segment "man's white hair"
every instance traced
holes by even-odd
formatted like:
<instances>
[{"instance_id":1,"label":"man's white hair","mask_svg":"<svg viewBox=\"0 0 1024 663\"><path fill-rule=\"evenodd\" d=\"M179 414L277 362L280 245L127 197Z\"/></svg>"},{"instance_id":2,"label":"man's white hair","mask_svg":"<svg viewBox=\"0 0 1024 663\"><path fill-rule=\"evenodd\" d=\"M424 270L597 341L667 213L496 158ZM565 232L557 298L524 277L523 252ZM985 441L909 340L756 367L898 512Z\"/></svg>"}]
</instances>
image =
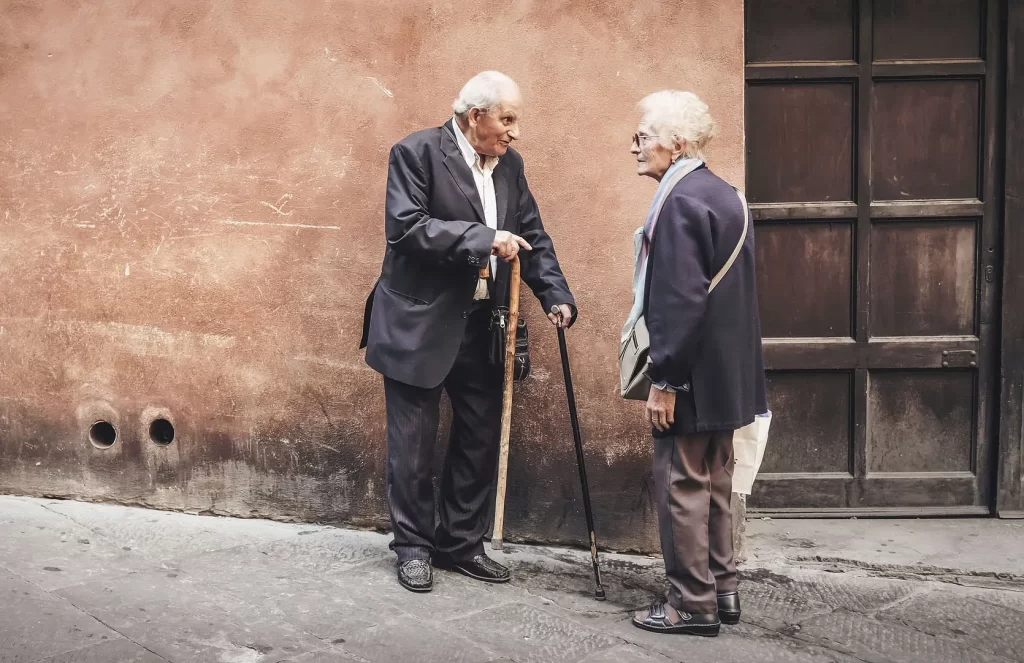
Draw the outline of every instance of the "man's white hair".
<instances>
[{"instance_id":1,"label":"man's white hair","mask_svg":"<svg viewBox=\"0 0 1024 663\"><path fill-rule=\"evenodd\" d=\"M641 125L649 127L652 134L658 136L662 145L668 149L673 149L673 140L679 143L686 142L684 156L706 160L706 147L716 134L716 125L709 113L707 105L691 92L674 90L665 90L650 94L641 100L638 107L642 115Z\"/></svg>"},{"instance_id":2,"label":"man's white hair","mask_svg":"<svg viewBox=\"0 0 1024 663\"><path fill-rule=\"evenodd\" d=\"M496 71L484 71L471 78L463 87L453 105L453 110L456 115L463 116L475 108L488 112L504 102L518 98L520 94L519 87L511 78L504 74Z\"/></svg>"}]
</instances>

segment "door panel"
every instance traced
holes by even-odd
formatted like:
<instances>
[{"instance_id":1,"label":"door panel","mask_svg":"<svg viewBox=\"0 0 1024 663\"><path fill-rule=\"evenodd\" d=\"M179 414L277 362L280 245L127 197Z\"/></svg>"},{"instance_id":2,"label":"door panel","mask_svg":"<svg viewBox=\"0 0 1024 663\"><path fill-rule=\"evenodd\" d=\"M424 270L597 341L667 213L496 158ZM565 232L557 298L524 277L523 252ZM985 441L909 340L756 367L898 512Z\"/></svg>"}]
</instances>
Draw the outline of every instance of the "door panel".
<instances>
[{"instance_id":1,"label":"door panel","mask_svg":"<svg viewBox=\"0 0 1024 663\"><path fill-rule=\"evenodd\" d=\"M787 440L785 445L770 444L766 450L761 471L768 473L837 473L851 475L850 453L851 443L850 416L852 401L852 374L846 370L814 374L804 372L784 373L772 373L768 380L775 416L772 423L772 436Z\"/></svg>"},{"instance_id":2,"label":"door panel","mask_svg":"<svg viewBox=\"0 0 1024 663\"><path fill-rule=\"evenodd\" d=\"M869 397L871 429L867 452L869 473L936 473L957 472L970 473L974 467L972 462L974 418L973 406L974 374L968 370L932 371L876 371L872 373Z\"/></svg>"},{"instance_id":3,"label":"door panel","mask_svg":"<svg viewBox=\"0 0 1024 663\"><path fill-rule=\"evenodd\" d=\"M747 61L759 63L801 61L828 61L853 60L855 51L855 16L852 2L821 2L817 0L752 0L747 3Z\"/></svg>"},{"instance_id":4,"label":"door panel","mask_svg":"<svg viewBox=\"0 0 1024 663\"><path fill-rule=\"evenodd\" d=\"M756 264L763 336L781 338L820 337L850 337L852 329L853 228L851 223L835 222L831 223L763 223L758 225Z\"/></svg>"},{"instance_id":5,"label":"door panel","mask_svg":"<svg viewBox=\"0 0 1024 663\"><path fill-rule=\"evenodd\" d=\"M924 81L880 81L875 84L872 97L872 179L874 200L975 199L979 198L979 124L980 82L976 80L928 80Z\"/></svg>"},{"instance_id":6,"label":"door panel","mask_svg":"<svg viewBox=\"0 0 1024 663\"><path fill-rule=\"evenodd\" d=\"M747 188L755 224L761 312L773 429L761 474L749 503L754 510L796 515L877 513L915 515L985 513L990 508L992 466L990 413L994 388L992 248L998 229L994 209L995 84L999 2L995 0L747 0Z\"/></svg>"},{"instance_id":7,"label":"door panel","mask_svg":"<svg viewBox=\"0 0 1024 663\"><path fill-rule=\"evenodd\" d=\"M941 222L923 221L872 223L871 250L871 307L870 328L872 337L964 335L975 335L976 285L976 266L977 252L974 221Z\"/></svg>"},{"instance_id":8,"label":"door panel","mask_svg":"<svg viewBox=\"0 0 1024 663\"><path fill-rule=\"evenodd\" d=\"M982 32L981 28L982 4L976 0L876 0L874 4L873 27L874 60L972 59L981 57Z\"/></svg>"},{"instance_id":9,"label":"door panel","mask_svg":"<svg viewBox=\"0 0 1024 663\"><path fill-rule=\"evenodd\" d=\"M747 106L746 129L749 155L772 155L767 159L748 159L748 197L751 202L782 202L852 200L854 86L848 83L783 85L767 84L750 84L747 89ZM803 118L801 123L792 122L795 117Z\"/></svg>"}]
</instances>

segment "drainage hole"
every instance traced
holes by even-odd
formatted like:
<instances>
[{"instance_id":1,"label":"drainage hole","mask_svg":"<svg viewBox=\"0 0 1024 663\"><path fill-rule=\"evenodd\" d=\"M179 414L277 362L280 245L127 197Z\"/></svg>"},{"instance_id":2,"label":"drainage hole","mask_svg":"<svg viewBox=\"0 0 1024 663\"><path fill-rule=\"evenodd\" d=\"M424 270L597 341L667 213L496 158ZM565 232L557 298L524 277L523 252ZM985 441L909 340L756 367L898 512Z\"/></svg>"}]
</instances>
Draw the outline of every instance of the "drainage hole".
<instances>
[{"instance_id":1,"label":"drainage hole","mask_svg":"<svg viewBox=\"0 0 1024 663\"><path fill-rule=\"evenodd\" d=\"M109 448L115 443L117 436L116 430L112 424L106 421L96 421L90 428L89 435L90 441L96 448L103 449Z\"/></svg>"},{"instance_id":2,"label":"drainage hole","mask_svg":"<svg viewBox=\"0 0 1024 663\"><path fill-rule=\"evenodd\" d=\"M150 426L149 433L151 440L155 443L161 445L169 445L174 441L175 431L173 425L166 419L160 418L153 421Z\"/></svg>"}]
</instances>

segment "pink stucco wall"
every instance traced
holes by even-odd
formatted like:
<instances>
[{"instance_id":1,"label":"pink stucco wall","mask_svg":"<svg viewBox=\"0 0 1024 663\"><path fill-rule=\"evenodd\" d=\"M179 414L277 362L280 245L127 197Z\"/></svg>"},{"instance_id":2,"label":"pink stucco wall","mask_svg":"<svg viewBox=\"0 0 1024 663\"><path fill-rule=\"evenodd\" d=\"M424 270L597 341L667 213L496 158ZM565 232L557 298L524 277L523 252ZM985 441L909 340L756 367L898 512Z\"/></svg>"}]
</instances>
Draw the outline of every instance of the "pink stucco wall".
<instances>
[{"instance_id":1,"label":"pink stucco wall","mask_svg":"<svg viewBox=\"0 0 1024 663\"><path fill-rule=\"evenodd\" d=\"M521 82L527 106L522 144L528 174L583 317L569 336L598 524L603 543L620 548L656 549L655 520L648 497L650 445L638 408L617 398L616 339L630 302L631 232L642 220L655 183L637 178L628 143L638 118L634 106L645 93L670 86L694 90L708 102L721 127L709 164L737 185L743 174L742 2L694 0L516 0L504 4L419 0L173 0L161 2L8 0L0 5L0 491L112 500L173 509L384 525L382 379L366 367L357 346L364 297L377 274L383 250L383 194L389 145L416 129L443 123L461 83L479 70L497 67ZM583 522L556 340L532 297L523 306L532 328L534 375L516 394L506 532L511 539L578 540ZM119 439L107 450L89 444L88 427L101 418L115 424ZM176 440L166 447L149 441L149 421L162 415L175 425Z\"/></svg>"}]
</instances>

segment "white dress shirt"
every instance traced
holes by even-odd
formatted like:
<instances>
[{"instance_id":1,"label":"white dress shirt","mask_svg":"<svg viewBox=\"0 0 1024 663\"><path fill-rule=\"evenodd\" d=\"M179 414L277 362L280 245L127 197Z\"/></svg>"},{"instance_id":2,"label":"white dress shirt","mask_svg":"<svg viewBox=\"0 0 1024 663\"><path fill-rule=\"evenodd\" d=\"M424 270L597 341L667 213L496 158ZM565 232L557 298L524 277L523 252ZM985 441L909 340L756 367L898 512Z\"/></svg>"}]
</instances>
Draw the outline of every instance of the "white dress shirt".
<instances>
[{"instance_id":1,"label":"white dress shirt","mask_svg":"<svg viewBox=\"0 0 1024 663\"><path fill-rule=\"evenodd\" d=\"M497 231L497 206L493 178L493 172L499 161L499 157L479 155L468 141L459 126L457 118L453 118L453 128L457 143L463 156L473 175L476 188L483 206L485 224L490 228ZM474 299L485 299L489 297L486 281L480 280ZM490 269L492 277L496 274L497 262L497 257L492 255L490 259Z\"/></svg>"}]
</instances>

